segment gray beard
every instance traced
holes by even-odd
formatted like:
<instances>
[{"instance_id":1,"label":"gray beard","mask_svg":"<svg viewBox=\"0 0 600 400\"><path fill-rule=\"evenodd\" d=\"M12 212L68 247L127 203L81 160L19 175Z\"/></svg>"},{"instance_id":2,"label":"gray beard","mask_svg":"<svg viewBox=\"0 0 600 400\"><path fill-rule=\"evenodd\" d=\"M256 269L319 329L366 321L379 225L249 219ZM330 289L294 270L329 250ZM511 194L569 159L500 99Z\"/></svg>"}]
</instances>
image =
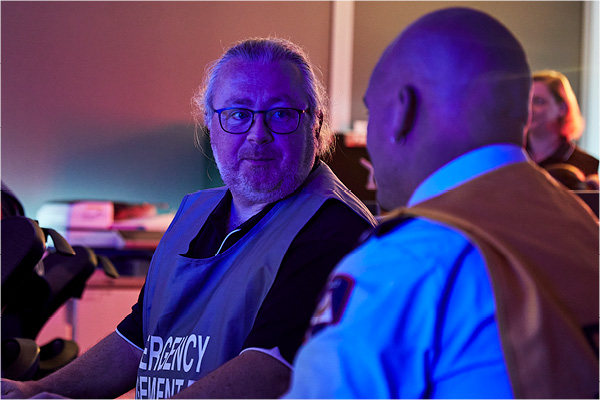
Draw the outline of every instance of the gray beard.
<instances>
[{"instance_id":1,"label":"gray beard","mask_svg":"<svg viewBox=\"0 0 600 400\"><path fill-rule=\"evenodd\" d=\"M295 191L304 181L308 176L312 168L312 163L306 162L301 162L296 166L287 166L278 181L274 180L260 178L266 176L271 172L270 168L266 168L261 172L259 167L254 168L250 177L222 165L219 161L217 153L215 152L215 159L222 178L225 184L235 197L251 203L269 203L274 202L286 197Z\"/></svg>"}]
</instances>

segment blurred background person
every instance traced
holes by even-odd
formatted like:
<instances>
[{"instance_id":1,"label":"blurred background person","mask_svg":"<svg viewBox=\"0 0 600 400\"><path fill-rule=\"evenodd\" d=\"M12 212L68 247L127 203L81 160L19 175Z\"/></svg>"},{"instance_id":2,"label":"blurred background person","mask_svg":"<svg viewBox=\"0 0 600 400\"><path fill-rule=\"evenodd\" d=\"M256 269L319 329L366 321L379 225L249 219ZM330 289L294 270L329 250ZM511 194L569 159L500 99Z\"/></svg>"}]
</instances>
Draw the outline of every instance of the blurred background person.
<instances>
[{"instance_id":1,"label":"blurred background person","mask_svg":"<svg viewBox=\"0 0 600 400\"><path fill-rule=\"evenodd\" d=\"M566 164L571 165L581 171L586 180L597 181L599 160L587 153L577 146L575 141L581 137L584 127L584 121L575 95L567 78L562 73L552 70L544 70L533 74L533 96L531 106L531 122L527 134L527 150L534 161L547 170L554 170L555 164Z\"/></svg>"}]
</instances>

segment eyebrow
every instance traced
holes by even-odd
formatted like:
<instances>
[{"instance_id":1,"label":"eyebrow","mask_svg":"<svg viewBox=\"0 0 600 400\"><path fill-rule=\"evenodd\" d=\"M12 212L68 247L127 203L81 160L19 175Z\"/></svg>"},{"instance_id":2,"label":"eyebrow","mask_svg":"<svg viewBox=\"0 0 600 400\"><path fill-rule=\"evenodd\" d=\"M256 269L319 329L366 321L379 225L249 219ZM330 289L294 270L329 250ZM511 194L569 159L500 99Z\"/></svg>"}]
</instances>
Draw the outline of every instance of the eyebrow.
<instances>
[{"instance_id":1,"label":"eyebrow","mask_svg":"<svg viewBox=\"0 0 600 400\"><path fill-rule=\"evenodd\" d=\"M277 96L277 97L270 98L269 100L274 103L281 102L292 101L293 99L293 97L289 96L280 96L282 97Z\"/></svg>"},{"instance_id":2,"label":"eyebrow","mask_svg":"<svg viewBox=\"0 0 600 400\"><path fill-rule=\"evenodd\" d=\"M247 106L251 106L253 102L248 98L234 98L236 97L228 99L223 103L229 104L233 104Z\"/></svg>"},{"instance_id":3,"label":"eyebrow","mask_svg":"<svg viewBox=\"0 0 600 400\"><path fill-rule=\"evenodd\" d=\"M255 101L247 97L232 97L224 101L225 104L234 105L239 105L249 107L253 105ZM288 96L277 96L268 99L268 103L273 104L282 102L289 103L288 106L295 106L294 97Z\"/></svg>"}]
</instances>

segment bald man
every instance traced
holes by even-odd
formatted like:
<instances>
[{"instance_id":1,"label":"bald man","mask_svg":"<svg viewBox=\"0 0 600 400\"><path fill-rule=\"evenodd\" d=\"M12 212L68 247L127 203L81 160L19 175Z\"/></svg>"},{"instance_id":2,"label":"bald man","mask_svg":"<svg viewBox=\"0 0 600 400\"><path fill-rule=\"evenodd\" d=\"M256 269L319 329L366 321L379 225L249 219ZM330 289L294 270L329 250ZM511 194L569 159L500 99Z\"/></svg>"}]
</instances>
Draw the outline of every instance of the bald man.
<instances>
[{"instance_id":1,"label":"bald man","mask_svg":"<svg viewBox=\"0 0 600 400\"><path fill-rule=\"evenodd\" d=\"M327 290L311 322L308 341L297 356L289 398L580 398L598 396L598 220L577 198L559 186L522 152L523 134L528 122L528 103L532 77L523 49L516 39L500 22L474 9L454 8L431 13L414 22L385 50L374 71L364 100L369 110L368 149L373 161L380 205L393 212L366 242L342 260L333 272Z\"/></svg>"}]
</instances>

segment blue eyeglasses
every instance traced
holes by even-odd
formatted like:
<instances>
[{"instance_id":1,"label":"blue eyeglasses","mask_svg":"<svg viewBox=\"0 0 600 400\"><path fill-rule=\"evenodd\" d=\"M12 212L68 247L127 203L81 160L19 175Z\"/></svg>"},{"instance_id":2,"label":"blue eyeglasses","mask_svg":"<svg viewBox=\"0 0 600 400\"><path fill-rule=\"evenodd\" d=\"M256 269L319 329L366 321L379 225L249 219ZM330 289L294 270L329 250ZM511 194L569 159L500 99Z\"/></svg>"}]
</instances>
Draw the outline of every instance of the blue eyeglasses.
<instances>
[{"instance_id":1,"label":"blue eyeglasses","mask_svg":"<svg viewBox=\"0 0 600 400\"><path fill-rule=\"evenodd\" d=\"M219 121L222 129L226 132L232 134L242 134L248 132L254 122L256 114L261 113L265 115L265 124L271 132L279 134L288 134L294 132L299 126L301 115L307 112L309 108L303 110L292 108L274 108L269 110L259 111L235 107L231 107L214 110L219 116Z\"/></svg>"}]
</instances>

